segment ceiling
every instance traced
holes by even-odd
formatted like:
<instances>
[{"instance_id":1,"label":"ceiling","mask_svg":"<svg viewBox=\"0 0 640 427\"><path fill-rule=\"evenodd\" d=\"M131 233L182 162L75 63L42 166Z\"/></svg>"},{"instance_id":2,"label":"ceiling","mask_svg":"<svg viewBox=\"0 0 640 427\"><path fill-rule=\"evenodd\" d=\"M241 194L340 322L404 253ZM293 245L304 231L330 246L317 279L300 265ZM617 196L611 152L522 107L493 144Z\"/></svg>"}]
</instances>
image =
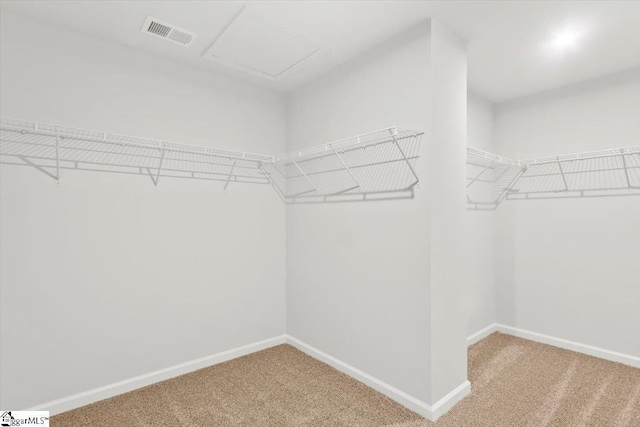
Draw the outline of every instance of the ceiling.
<instances>
[{"instance_id":1,"label":"ceiling","mask_svg":"<svg viewBox=\"0 0 640 427\"><path fill-rule=\"evenodd\" d=\"M436 18L468 44L469 88L492 102L500 102L584 81L640 66L640 1L364 1L122 1L2 1L2 12L10 11L45 22L214 72L285 92L297 89L342 63L356 57L381 42L427 18ZM282 78L266 78L224 61L205 59L202 55L215 49L224 50L215 46L245 7L251 14L319 47L318 53L300 62ZM148 15L199 35L188 49L145 34L140 30ZM287 64L273 63L270 58L243 58L244 62L265 64L278 72ZM230 56L234 49L226 49Z\"/></svg>"}]
</instances>

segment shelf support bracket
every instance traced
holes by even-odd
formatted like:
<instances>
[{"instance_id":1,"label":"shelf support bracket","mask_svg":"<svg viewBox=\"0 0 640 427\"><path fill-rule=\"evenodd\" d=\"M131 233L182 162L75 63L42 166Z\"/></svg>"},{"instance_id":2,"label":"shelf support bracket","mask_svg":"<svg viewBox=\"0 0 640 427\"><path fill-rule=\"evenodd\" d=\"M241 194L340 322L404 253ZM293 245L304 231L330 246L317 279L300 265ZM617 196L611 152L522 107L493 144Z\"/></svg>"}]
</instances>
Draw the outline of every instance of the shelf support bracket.
<instances>
[{"instance_id":1,"label":"shelf support bracket","mask_svg":"<svg viewBox=\"0 0 640 427\"><path fill-rule=\"evenodd\" d=\"M59 130L57 126L55 129L56 136L55 137L56 144L55 148L56 158L56 178L57 184L60 184L60 179L59 158L59 145L60 141Z\"/></svg>"},{"instance_id":2,"label":"shelf support bracket","mask_svg":"<svg viewBox=\"0 0 640 427\"><path fill-rule=\"evenodd\" d=\"M339 160L344 167L347 172L356 185L356 186L344 191L349 191L355 189L360 188L360 185L358 181L353 174L337 151L332 147L333 152Z\"/></svg>"},{"instance_id":3,"label":"shelf support bracket","mask_svg":"<svg viewBox=\"0 0 640 427\"><path fill-rule=\"evenodd\" d=\"M273 164L276 171L286 180L286 176L285 173L282 172L278 166L277 163L274 162Z\"/></svg>"},{"instance_id":4,"label":"shelf support bracket","mask_svg":"<svg viewBox=\"0 0 640 427\"><path fill-rule=\"evenodd\" d=\"M517 182L527 169L527 168L526 164L525 166L521 167L519 171L516 175L502 192L498 197L495 202L496 206L497 207L507 196L509 192L510 192Z\"/></svg>"},{"instance_id":5,"label":"shelf support bracket","mask_svg":"<svg viewBox=\"0 0 640 427\"><path fill-rule=\"evenodd\" d=\"M494 183L495 183L499 181L502 177L509 169L509 167L505 167L502 173L496 178L491 182Z\"/></svg>"},{"instance_id":6,"label":"shelf support bracket","mask_svg":"<svg viewBox=\"0 0 640 427\"><path fill-rule=\"evenodd\" d=\"M492 160L487 166L483 168L481 172L467 184L467 188L468 188L483 175L486 170L492 167L496 160Z\"/></svg>"},{"instance_id":7,"label":"shelf support bracket","mask_svg":"<svg viewBox=\"0 0 640 427\"><path fill-rule=\"evenodd\" d=\"M159 162L158 169L156 175L155 181L154 183L156 187L158 186L159 176L161 172L162 167L164 158L165 156L165 147L163 142L162 144L160 161Z\"/></svg>"},{"instance_id":8,"label":"shelf support bracket","mask_svg":"<svg viewBox=\"0 0 640 427\"><path fill-rule=\"evenodd\" d=\"M394 134L392 129L390 129L389 132L392 139L410 170L414 177L416 181L413 185L418 185L419 188L419 179L415 171L399 144Z\"/></svg>"},{"instance_id":9,"label":"shelf support bracket","mask_svg":"<svg viewBox=\"0 0 640 427\"><path fill-rule=\"evenodd\" d=\"M234 161L229 174L225 183L224 187L224 191L226 191L227 187L232 176L237 163L237 159Z\"/></svg>"},{"instance_id":10,"label":"shelf support bracket","mask_svg":"<svg viewBox=\"0 0 640 427\"><path fill-rule=\"evenodd\" d=\"M297 163L292 158L292 162L296 167L302 174L311 185L313 188L313 190L311 190L308 192L317 191L317 187L316 186L313 182Z\"/></svg>"},{"instance_id":11,"label":"shelf support bracket","mask_svg":"<svg viewBox=\"0 0 640 427\"><path fill-rule=\"evenodd\" d=\"M624 151L624 150L625 149L621 150L621 156L623 164L627 186L630 190L631 186L631 185L627 167Z\"/></svg>"},{"instance_id":12,"label":"shelf support bracket","mask_svg":"<svg viewBox=\"0 0 640 427\"><path fill-rule=\"evenodd\" d=\"M266 172L262 165L262 162L256 162L257 167L259 168L261 172L267 179L269 184L272 185L273 185L273 183L270 174Z\"/></svg>"},{"instance_id":13,"label":"shelf support bracket","mask_svg":"<svg viewBox=\"0 0 640 427\"><path fill-rule=\"evenodd\" d=\"M568 191L569 189L564 172L561 165L561 163L558 158L557 164L559 168L560 172L565 188L564 192L565 191Z\"/></svg>"},{"instance_id":14,"label":"shelf support bracket","mask_svg":"<svg viewBox=\"0 0 640 427\"><path fill-rule=\"evenodd\" d=\"M262 162L257 162L257 165L263 175L265 175L267 179L269 184L271 185L281 198L285 203L286 201L286 197L283 192L275 183L271 177L271 173L270 175L264 168L262 164ZM275 163L274 166L275 168Z\"/></svg>"}]
</instances>

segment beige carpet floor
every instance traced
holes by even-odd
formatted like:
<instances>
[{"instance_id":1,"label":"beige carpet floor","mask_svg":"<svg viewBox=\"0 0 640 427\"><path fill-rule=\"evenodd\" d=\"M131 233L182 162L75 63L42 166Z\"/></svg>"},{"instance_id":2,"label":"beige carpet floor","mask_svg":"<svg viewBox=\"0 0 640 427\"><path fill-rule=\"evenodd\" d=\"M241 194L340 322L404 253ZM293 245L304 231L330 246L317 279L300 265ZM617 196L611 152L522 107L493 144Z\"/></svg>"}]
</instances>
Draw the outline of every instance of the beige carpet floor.
<instances>
[{"instance_id":1,"label":"beige carpet floor","mask_svg":"<svg viewBox=\"0 0 640 427\"><path fill-rule=\"evenodd\" d=\"M487 426L494 427L597 426L640 427L640 370L627 366L498 333L495 333L469 348L469 378L472 384L472 393L434 424L351 378L287 345L283 345L185 375L55 416L51 420L52 427L79 426L293 426L370 427L374 426L419 427Z\"/></svg>"}]
</instances>

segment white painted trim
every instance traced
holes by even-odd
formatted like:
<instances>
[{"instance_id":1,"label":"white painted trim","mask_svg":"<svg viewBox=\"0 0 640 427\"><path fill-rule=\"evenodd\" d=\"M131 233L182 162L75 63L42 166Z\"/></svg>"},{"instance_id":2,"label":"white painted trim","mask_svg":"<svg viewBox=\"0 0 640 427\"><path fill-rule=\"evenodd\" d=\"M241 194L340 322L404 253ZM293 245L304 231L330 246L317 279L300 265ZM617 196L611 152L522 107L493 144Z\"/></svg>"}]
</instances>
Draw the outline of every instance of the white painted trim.
<instances>
[{"instance_id":1,"label":"white painted trim","mask_svg":"<svg viewBox=\"0 0 640 427\"><path fill-rule=\"evenodd\" d=\"M471 382L466 381L460 385L434 404L431 408L432 415L428 419L435 422L438 418L446 413L471 392Z\"/></svg>"},{"instance_id":2,"label":"white painted trim","mask_svg":"<svg viewBox=\"0 0 640 427\"><path fill-rule=\"evenodd\" d=\"M286 342L291 345L310 356L327 364L361 382L395 401L431 421L436 421L441 415L445 413L463 398L469 394L471 385L467 380L432 406L368 374L333 357L287 334Z\"/></svg>"},{"instance_id":3,"label":"white painted trim","mask_svg":"<svg viewBox=\"0 0 640 427\"><path fill-rule=\"evenodd\" d=\"M246 345L201 358L131 378L87 391L32 407L29 411L49 411L51 416L131 391L162 381L230 360L285 343L285 334L269 339Z\"/></svg>"},{"instance_id":4,"label":"white painted trim","mask_svg":"<svg viewBox=\"0 0 640 427\"><path fill-rule=\"evenodd\" d=\"M625 364L633 367L640 368L640 357L633 356L588 345L542 334L501 324L496 324L497 330L503 333L538 342L581 353L611 361Z\"/></svg>"},{"instance_id":5,"label":"white painted trim","mask_svg":"<svg viewBox=\"0 0 640 427\"><path fill-rule=\"evenodd\" d=\"M497 323L493 323L475 333L471 335L467 338L467 344L468 346L472 345L488 336L493 333L497 331Z\"/></svg>"},{"instance_id":6,"label":"white painted trim","mask_svg":"<svg viewBox=\"0 0 640 427\"><path fill-rule=\"evenodd\" d=\"M450 409L470 392L470 383L466 381L433 405L429 405L388 384L357 369L289 335L283 335L229 350L142 375L32 407L27 410L38 410L49 411L52 416L67 411L191 372L275 346L286 342L313 357L360 381L428 419L434 421ZM467 338L468 345L472 345L495 331L612 361L640 368L640 357L633 356L550 336L505 325L494 323L473 334Z\"/></svg>"}]
</instances>

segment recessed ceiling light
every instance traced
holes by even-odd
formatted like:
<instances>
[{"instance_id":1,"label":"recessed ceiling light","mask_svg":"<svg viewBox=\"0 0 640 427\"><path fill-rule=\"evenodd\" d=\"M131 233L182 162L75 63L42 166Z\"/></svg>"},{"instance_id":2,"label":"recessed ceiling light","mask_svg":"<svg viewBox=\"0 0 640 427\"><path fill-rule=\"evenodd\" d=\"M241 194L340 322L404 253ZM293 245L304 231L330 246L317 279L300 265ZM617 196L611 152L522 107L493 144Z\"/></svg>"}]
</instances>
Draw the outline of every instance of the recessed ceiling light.
<instances>
[{"instance_id":1,"label":"recessed ceiling light","mask_svg":"<svg viewBox=\"0 0 640 427\"><path fill-rule=\"evenodd\" d=\"M575 46L581 34L577 31L572 29L568 29L563 31L556 34L554 38L552 43L556 48L561 49L565 49L570 48Z\"/></svg>"}]
</instances>

